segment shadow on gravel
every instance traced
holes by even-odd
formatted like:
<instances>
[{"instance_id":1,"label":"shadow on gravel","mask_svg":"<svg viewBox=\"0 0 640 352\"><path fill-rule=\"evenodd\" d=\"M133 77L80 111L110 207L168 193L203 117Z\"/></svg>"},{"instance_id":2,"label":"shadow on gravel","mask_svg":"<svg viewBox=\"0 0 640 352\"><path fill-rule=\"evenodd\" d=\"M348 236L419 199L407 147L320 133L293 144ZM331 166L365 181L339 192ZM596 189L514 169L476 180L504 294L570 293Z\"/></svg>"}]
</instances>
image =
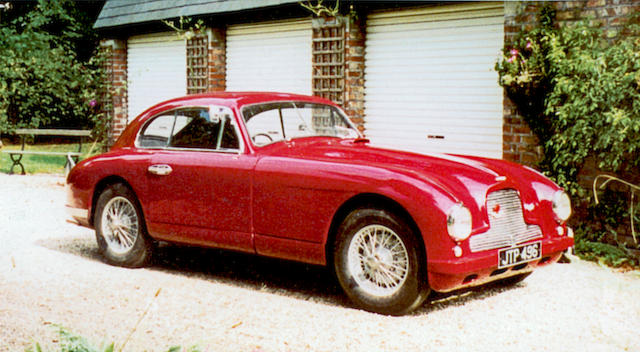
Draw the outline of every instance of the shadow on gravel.
<instances>
[{"instance_id":1,"label":"shadow on gravel","mask_svg":"<svg viewBox=\"0 0 640 352\"><path fill-rule=\"evenodd\" d=\"M348 305L348 301L343 296L338 283L329 270L324 267L282 260L223 250L171 245L161 245L154 253L154 259L151 269L165 271L180 275L191 276L255 290L283 295L330 305Z\"/></svg>"},{"instance_id":2,"label":"shadow on gravel","mask_svg":"<svg viewBox=\"0 0 640 352\"><path fill-rule=\"evenodd\" d=\"M79 237L67 236L65 237L60 237L41 239L35 242L35 244L48 249L85 258L96 261L102 261L102 257L97 248L94 237Z\"/></svg>"},{"instance_id":3,"label":"shadow on gravel","mask_svg":"<svg viewBox=\"0 0 640 352\"><path fill-rule=\"evenodd\" d=\"M231 285L243 288L291 297L332 306L354 307L342 291L337 281L329 269L323 267L223 250L163 244L155 249L153 263L147 269ZM527 284L526 282L506 287L499 284L493 284L447 293L432 293L423 307L416 310L410 316L422 316L433 312L464 305L470 301L481 300ZM39 240L37 244L46 248L100 262L104 262L92 235L91 237L61 237Z\"/></svg>"},{"instance_id":4,"label":"shadow on gravel","mask_svg":"<svg viewBox=\"0 0 640 352\"><path fill-rule=\"evenodd\" d=\"M431 312L439 311L459 306L462 306L469 302L483 299L498 295L504 292L520 288L526 286L526 281L514 285L508 286L498 283L490 283L482 286L463 289L447 293L432 292L424 306L411 313L411 315L417 316L429 314Z\"/></svg>"},{"instance_id":5,"label":"shadow on gravel","mask_svg":"<svg viewBox=\"0 0 640 352\"><path fill-rule=\"evenodd\" d=\"M155 270L183 276L227 284L248 289L282 295L329 305L350 306L347 298L343 295L338 283L329 270L323 267L223 250L163 244L155 249L152 264L145 270ZM94 237L76 237L66 236L38 240L36 244L48 249L107 264L98 250Z\"/></svg>"}]
</instances>

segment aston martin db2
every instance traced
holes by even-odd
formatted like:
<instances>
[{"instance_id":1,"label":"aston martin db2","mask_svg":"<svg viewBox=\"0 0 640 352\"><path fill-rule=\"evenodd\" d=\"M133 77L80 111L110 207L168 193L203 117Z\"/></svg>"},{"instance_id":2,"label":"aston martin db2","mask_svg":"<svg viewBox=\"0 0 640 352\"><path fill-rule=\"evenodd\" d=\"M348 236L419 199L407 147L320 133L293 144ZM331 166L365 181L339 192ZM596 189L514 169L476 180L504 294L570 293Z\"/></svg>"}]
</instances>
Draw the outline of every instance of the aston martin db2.
<instances>
[{"instance_id":1,"label":"aston martin db2","mask_svg":"<svg viewBox=\"0 0 640 352\"><path fill-rule=\"evenodd\" d=\"M158 242L214 247L326 266L334 273L347 296L358 307L383 314L402 315L422 305L430 291L446 292L496 281L512 284L523 279L537 267L556 262L573 243L573 232L565 225L571 213L570 199L561 188L534 170L507 161L448 154L421 154L378 148L370 144L335 103L316 97L275 93L212 93L179 98L156 104L131 121L109 152L83 160L68 173L68 210L76 223L94 228L99 249L109 264L136 268L148 263Z\"/></svg>"}]
</instances>

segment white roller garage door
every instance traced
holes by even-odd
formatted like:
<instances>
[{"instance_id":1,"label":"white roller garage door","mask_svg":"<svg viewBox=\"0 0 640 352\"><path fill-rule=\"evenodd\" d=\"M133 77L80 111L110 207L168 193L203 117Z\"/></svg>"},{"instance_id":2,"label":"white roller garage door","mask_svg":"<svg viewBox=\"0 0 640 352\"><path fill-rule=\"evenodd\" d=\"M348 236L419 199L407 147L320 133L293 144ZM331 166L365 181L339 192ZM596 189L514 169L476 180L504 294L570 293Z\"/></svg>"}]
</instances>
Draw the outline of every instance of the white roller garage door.
<instances>
[{"instance_id":1,"label":"white roller garage door","mask_svg":"<svg viewBox=\"0 0 640 352\"><path fill-rule=\"evenodd\" d=\"M365 133L375 144L423 152L441 152L502 158L502 88L497 84L498 77L493 68L503 43L504 10L502 3L479 3L432 7L401 11L373 13L368 17L367 24L365 62Z\"/></svg>"},{"instance_id":2,"label":"white roller garage door","mask_svg":"<svg viewBox=\"0 0 640 352\"><path fill-rule=\"evenodd\" d=\"M129 38L127 59L128 63L128 117L130 121L147 108L163 100L185 95L187 82L186 75L186 47L185 40L178 37L173 33L161 33L148 35L134 36Z\"/></svg>"},{"instance_id":3,"label":"white roller garage door","mask_svg":"<svg viewBox=\"0 0 640 352\"><path fill-rule=\"evenodd\" d=\"M228 91L273 91L306 94L311 94L312 86L312 58L311 49L312 32L310 20L296 20L254 24L233 25L227 29L227 73L226 82Z\"/></svg>"}]
</instances>

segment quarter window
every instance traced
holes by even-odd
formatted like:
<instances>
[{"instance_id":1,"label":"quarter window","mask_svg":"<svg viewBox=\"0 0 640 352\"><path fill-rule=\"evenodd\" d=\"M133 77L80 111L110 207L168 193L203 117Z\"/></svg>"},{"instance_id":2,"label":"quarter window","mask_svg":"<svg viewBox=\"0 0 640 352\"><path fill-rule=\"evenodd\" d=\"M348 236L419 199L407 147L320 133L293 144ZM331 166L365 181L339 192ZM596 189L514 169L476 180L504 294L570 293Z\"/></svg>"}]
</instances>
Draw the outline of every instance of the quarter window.
<instances>
[{"instance_id":1,"label":"quarter window","mask_svg":"<svg viewBox=\"0 0 640 352\"><path fill-rule=\"evenodd\" d=\"M139 146L147 148L163 148L167 146L169 139L173 127L175 112L170 112L158 116L145 127L139 138Z\"/></svg>"}]
</instances>

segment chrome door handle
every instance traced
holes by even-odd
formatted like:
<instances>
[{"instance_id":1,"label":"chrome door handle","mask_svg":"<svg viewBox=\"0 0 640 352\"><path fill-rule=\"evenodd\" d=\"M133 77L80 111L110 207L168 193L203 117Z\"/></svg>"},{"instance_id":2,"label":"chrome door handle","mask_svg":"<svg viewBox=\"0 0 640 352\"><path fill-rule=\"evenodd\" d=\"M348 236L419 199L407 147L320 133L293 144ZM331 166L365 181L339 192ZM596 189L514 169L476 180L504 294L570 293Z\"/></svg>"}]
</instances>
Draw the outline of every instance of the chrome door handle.
<instances>
[{"instance_id":1,"label":"chrome door handle","mask_svg":"<svg viewBox=\"0 0 640 352\"><path fill-rule=\"evenodd\" d=\"M168 175L172 172L172 168L168 165L164 164L155 164L157 165L152 165L148 167L148 172L155 175L164 176Z\"/></svg>"}]
</instances>

